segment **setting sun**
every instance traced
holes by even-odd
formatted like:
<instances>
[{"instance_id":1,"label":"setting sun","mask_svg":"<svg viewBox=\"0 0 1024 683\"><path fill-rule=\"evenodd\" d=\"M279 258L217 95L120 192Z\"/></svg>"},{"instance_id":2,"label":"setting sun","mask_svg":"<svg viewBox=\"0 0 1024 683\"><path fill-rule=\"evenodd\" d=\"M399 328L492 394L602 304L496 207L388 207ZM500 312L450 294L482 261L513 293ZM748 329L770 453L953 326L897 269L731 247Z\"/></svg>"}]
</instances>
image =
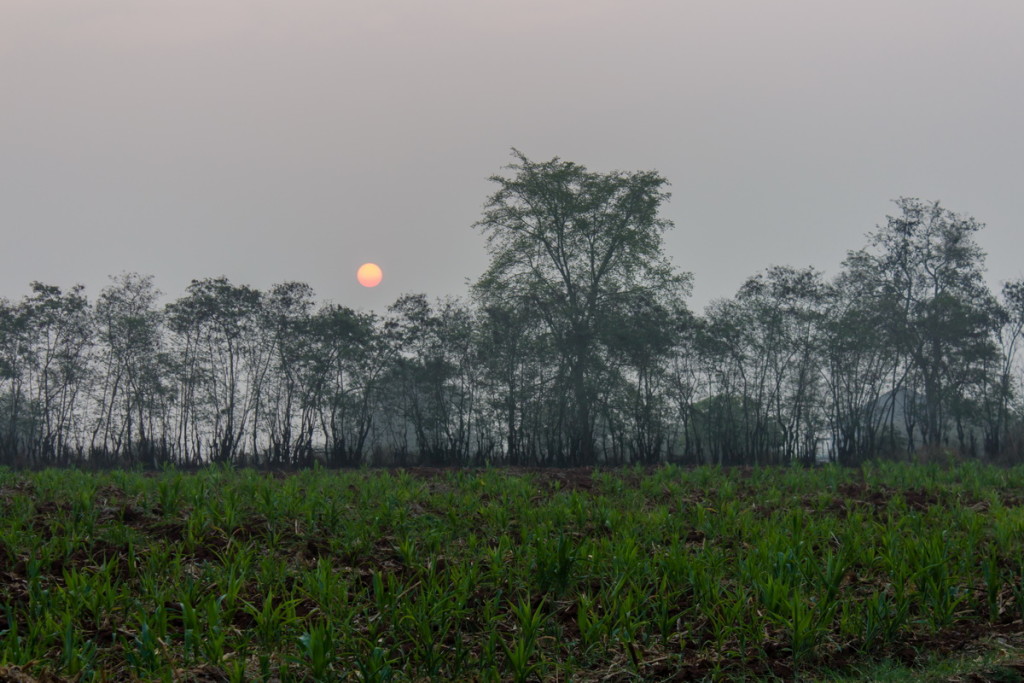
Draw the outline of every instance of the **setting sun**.
<instances>
[{"instance_id":1,"label":"setting sun","mask_svg":"<svg viewBox=\"0 0 1024 683\"><path fill-rule=\"evenodd\" d=\"M376 263L365 263L357 270L357 280L362 286L370 288L377 286L381 282L383 275L381 268Z\"/></svg>"}]
</instances>

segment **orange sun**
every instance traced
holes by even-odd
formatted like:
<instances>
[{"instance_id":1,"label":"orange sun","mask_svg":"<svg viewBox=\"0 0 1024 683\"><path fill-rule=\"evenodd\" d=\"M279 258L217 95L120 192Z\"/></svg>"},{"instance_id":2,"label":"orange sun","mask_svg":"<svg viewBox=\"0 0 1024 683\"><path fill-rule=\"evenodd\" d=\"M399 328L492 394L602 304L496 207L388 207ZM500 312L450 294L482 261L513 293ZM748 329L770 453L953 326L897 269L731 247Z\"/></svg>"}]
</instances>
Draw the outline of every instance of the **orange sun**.
<instances>
[{"instance_id":1,"label":"orange sun","mask_svg":"<svg viewBox=\"0 0 1024 683\"><path fill-rule=\"evenodd\" d=\"M376 263L365 263L357 270L357 280L362 286L370 288L377 286L381 282L383 275L381 268Z\"/></svg>"}]
</instances>

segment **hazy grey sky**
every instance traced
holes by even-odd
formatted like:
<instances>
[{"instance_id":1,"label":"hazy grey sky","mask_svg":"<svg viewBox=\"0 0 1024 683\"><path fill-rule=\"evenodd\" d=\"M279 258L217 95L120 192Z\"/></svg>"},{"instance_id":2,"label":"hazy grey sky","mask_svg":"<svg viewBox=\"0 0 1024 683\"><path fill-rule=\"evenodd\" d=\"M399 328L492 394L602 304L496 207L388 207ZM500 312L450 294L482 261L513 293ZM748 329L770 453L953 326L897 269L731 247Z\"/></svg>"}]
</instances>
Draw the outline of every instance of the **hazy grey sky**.
<instances>
[{"instance_id":1,"label":"hazy grey sky","mask_svg":"<svg viewBox=\"0 0 1024 683\"><path fill-rule=\"evenodd\" d=\"M734 292L745 278L770 264L814 265L831 274L902 195L933 199L988 224L978 239L987 251L991 284L1024 275L1024 3L1019 0L619 0L1 0L0 16L0 297L21 298L33 279L67 287L81 281L93 298L121 270L151 274L170 297L180 296L192 278L221 275L262 288L287 280L306 281L324 298L357 308L381 310L401 293L460 294L488 263L482 238L472 227L492 186L485 179L508 163L513 145L537 161L559 156L599 171L657 169L671 181L673 197L663 213L677 224L666 240L674 263L695 274L694 308ZM382 265L386 279L373 291L358 287L354 270L368 259Z\"/></svg>"}]
</instances>

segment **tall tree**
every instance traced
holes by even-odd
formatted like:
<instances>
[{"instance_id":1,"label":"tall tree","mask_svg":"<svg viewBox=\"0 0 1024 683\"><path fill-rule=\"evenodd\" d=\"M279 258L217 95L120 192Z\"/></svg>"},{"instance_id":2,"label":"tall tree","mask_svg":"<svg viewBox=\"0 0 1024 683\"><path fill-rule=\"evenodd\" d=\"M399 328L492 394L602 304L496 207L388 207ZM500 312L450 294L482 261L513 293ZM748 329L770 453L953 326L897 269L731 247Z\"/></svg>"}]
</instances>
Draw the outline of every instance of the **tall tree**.
<instances>
[{"instance_id":1,"label":"tall tree","mask_svg":"<svg viewBox=\"0 0 1024 683\"><path fill-rule=\"evenodd\" d=\"M1024 279L1004 283L998 317L999 324L995 337L1000 353L994 358L987 374L988 383L978 388L979 400L985 432L984 438L986 454L994 456L1001 454L1010 420L1013 399L1020 396L1015 395L1013 377L1021 339L1024 334Z\"/></svg>"},{"instance_id":2,"label":"tall tree","mask_svg":"<svg viewBox=\"0 0 1024 683\"><path fill-rule=\"evenodd\" d=\"M191 281L185 297L167 305L168 325L179 336L179 366L183 370L181 379L183 403L190 406L182 421L182 429L193 446L193 455L200 456L205 441L213 461L226 462L233 460L242 445L249 417L256 406L271 358L270 345L264 342L259 316L263 303L262 293L245 285L235 286L223 277Z\"/></svg>"},{"instance_id":3,"label":"tall tree","mask_svg":"<svg viewBox=\"0 0 1024 683\"><path fill-rule=\"evenodd\" d=\"M527 444L531 435L525 433L525 405L535 396L536 374L536 359L539 351L536 331L522 309L496 304L483 306L478 318L476 344L481 362L485 369L485 381L489 383L490 407L494 414L494 421L500 428L505 457L510 465L522 465L527 463Z\"/></svg>"},{"instance_id":4,"label":"tall tree","mask_svg":"<svg viewBox=\"0 0 1024 683\"><path fill-rule=\"evenodd\" d=\"M814 340L822 306L824 286L819 273L812 268L799 270L788 267L773 267L745 281L736 297L741 316L746 352L744 377L748 385L747 398L754 398L745 405L753 414L750 423L757 426L750 438L750 451L759 463L758 456L764 455L766 462L788 461L794 458L813 459L816 449L819 418L817 388L819 376ZM769 443L768 436L777 434L777 443Z\"/></svg>"},{"instance_id":5,"label":"tall tree","mask_svg":"<svg viewBox=\"0 0 1024 683\"><path fill-rule=\"evenodd\" d=\"M491 264L474 288L479 299L490 304L500 303L528 311L551 337L560 367L558 392L568 399L568 462L589 463L596 461L594 432L595 406L608 333L615 322L626 316L621 312L645 292L653 299L686 293L690 276L676 273L662 252L662 235L672 224L658 215L661 204L668 199L667 181L654 171L594 173L582 166L556 158L546 162L535 162L513 149L514 163L508 167L512 176L492 176L499 189L488 199L482 219L476 224L486 235Z\"/></svg>"},{"instance_id":6,"label":"tall tree","mask_svg":"<svg viewBox=\"0 0 1024 683\"><path fill-rule=\"evenodd\" d=\"M307 390L315 399L321 431L324 435L328 464L335 466L355 466L362 462L373 424L373 414L381 376L390 364L394 350L377 328L377 317L372 314L358 313L348 308L332 304L321 308L312 319L308 340L315 360L309 367Z\"/></svg>"},{"instance_id":7,"label":"tall tree","mask_svg":"<svg viewBox=\"0 0 1024 683\"><path fill-rule=\"evenodd\" d=\"M478 376L475 363L472 330L473 321L470 311L457 300L441 300L433 307L424 295L404 295L389 307L388 333L398 349L391 378L400 396L394 396L401 407L393 413L402 415L412 434L421 462L434 465L465 464L470 454Z\"/></svg>"},{"instance_id":8,"label":"tall tree","mask_svg":"<svg viewBox=\"0 0 1024 683\"><path fill-rule=\"evenodd\" d=\"M20 464L25 454L31 450L33 441L32 420L34 412L30 394L31 341L34 332L30 325L25 304L16 304L0 298L0 421L0 463L11 465Z\"/></svg>"},{"instance_id":9,"label":"tall tree","mask_svg":"<svg viewBox=\"0 0 1024 683\"><path fill-rule=\"evenodd\" d=\"M79 400L89 379L88 350L93 340L91 310L80 284L65 292L59 287L32 282L32 295L22 301L22 311L28 333L29 375L32 379L34 403L39 412L34 431L39 435L28 452L36 462L53 462L65 464L70 460L72 443L76 450L84 449L76 426L80 421Z\"/></svg>"},{"instance_id":10,"label":"tall tree","mask_svg":"<svg viewBox=\"0 0 1024 683\"><path fill-rule=\"evenodd\" d=\"M909 371L906 404L915 410L919 404L921 432L925 446L936 446L945 439L950 421L958 416L949 412L961 405L966 386L978 381L978 372L997 353L991 337L995 327L997 306L983 279L984 253L974 240L974 234L984 226L973 218L953 213L936 203L903 197L895 202L901 212L871 234L869 248L850 254L845 265L854 277L871 283L877 306L889 313L887 340L900 350Z\"/></svg>"},{"instance_id":11,"label":"tall tree","mask_svg":"<svg viewBox=\"0 0 1024 683\"><path fill-rule=\"evenodd\" d=\"M155 305L160 292L154 288L152 276L126 273L112 279L112 283L100 293L95 306L100 358L97 370L99 409L93 428L90 449L95 455L118 457L123 451L130 463L138 456L146 457L152 463L157 452L154 439L154 406L162 393L161 376L163 369L159 367L162 336L162 317Z\"/></svg>"},{"instance_id":12,"label":"tall tree","mask_svg":"<svg viewBox=\"0 0 1024 683\"><path fill-rule=\"evenodd\" d=\"M254 395L253 411L252 450L255 455L258 451L258 425L265 410L270 436L270 462L278 466L297 458L308 462L312 456L312 443L317 395L308 384L308 368L314 357L310 336L311 316L315 302L314 291L307 283L288 282L274 285L264 297L261 309L261 326L272 344L272 366L276 382L260 382L265 391Z\"/></svg>"},{"instance_id":13,"label":"tall tree","mask_svg":"<svg viewBox=\"0 0 1024 683\"><path fill-rule=\"evenodd\" d=\"M867 458L894 454L900 446L896 441L896 411L894 387L902 387L907 369L894 337L892 322L894 310L890 300L879 297L875 284L848 269L839 275L826 290L826 312L816 340L821 358L823 376L828 392L828 422L831 433L833 456L841 465L855 465Z\"/></svg>"}]
</instances>

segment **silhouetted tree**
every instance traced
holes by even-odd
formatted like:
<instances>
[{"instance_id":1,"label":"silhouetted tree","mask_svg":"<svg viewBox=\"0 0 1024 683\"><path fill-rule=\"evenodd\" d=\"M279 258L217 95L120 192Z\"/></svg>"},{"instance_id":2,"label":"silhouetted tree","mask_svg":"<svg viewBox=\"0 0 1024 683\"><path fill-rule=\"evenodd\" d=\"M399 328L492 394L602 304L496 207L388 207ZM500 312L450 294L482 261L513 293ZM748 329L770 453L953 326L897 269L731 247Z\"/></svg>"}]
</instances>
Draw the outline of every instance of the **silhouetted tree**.
<instances>
[{"instance_id":1,"label":"silhouetted tree","mask_svg":"<svg viewBox=\"0 0 1024 683\"><path fill-rule=\"evenodd\" d=\"M31 295L22 301L23 327L31 401L35 409L32 414L32 431L35 435L28 449L29 461L34 464L52 463L67 464L74 453L79 454L84 450L81 427L80 401L89 380L88 350L93 341L91 310L80 284L65 293L60 287L33 282Z\"/></svg>"},{"instance_id":2,"label":"silhouetted tree","mask_svg":"<svg viewBox=\"0 0 1024 683\"><path fill-rule=\"evenodd\" d=\"M489 199L479 226L486 234L492 262L474 288L482 301L528 312L534 324L543 327L557 356L558 370L554 391L564 405L568 440L562 462L574 464L595 463L595 409L606 352L602 331L622 317L622 307L645 291L655 296L680 296L686 292L689 278L674 271L662 252L662 233L672 224L658 215L659 206L668 198L665 179L654 172L596 174L577 164L556 159L546 162L533 162L515 149L511 177L492 176L499 188Z\"/></svg>"},{"instance_id":3,"label":"silhouetted tree","mask_svg":"<svg viewBox=\"0 0 1024 683\"><path fill-rule=\"evenodd\" d=\"M887 223L871 234L869 248L850 254L845 265L853 277L867 282L876 306L886 312L886 341L902 354L907 371L905 388L911 395L921 394L920 428L925 446L937 446L945 440L949 422L959 416L950 412L964 403L965 388L982 380L979 372L997 353L993 340L997 307L983 280L984 254L972 236L983 226L972 218L958 215L943 208L938 203L902 198L896 201L901 214L887 217ZM917 406L917 400L908 400L909 407Z\"/></svg>"},{"instance_id":4,"label":"silhouetted tree","mask_svg":"<svg viewBox=\"0 0 1024 683\"><path fill-rule=\"evenodd\" d=\"M180 339L178 364L182 371L180 379L183 406L181 428L186 444L191 442L194 454L199 458L206 445L214 462L232 461L242 444L248 419L257 403L271 358L269 346L263 338L264 329L258 322L263 298L260 292L249 287L232 285L225 277L191 281L187 296L168 305L168 324Z\"/></svg>"},{"instance_id":5,"label":"silhouetted tree","mask_svg":"<svg viewBox=\"0 0 1024 683\"><path fill-rule=\"evenodd\" d=\"M96 371L98 402L90 443L90 452L100 458L113 457L116 461L123 455L126 462L137 462L140 458L153 465L167 457L166 449L157 443L164 434L156 435L161 414L166 369L160 366L162 358L162 317L155 305L160 292L154 288L152 277L126 273L112 279L113 283L101 291L95 305L95 320L97 331L98 354Z\"/></svg>"}]
</instances>

